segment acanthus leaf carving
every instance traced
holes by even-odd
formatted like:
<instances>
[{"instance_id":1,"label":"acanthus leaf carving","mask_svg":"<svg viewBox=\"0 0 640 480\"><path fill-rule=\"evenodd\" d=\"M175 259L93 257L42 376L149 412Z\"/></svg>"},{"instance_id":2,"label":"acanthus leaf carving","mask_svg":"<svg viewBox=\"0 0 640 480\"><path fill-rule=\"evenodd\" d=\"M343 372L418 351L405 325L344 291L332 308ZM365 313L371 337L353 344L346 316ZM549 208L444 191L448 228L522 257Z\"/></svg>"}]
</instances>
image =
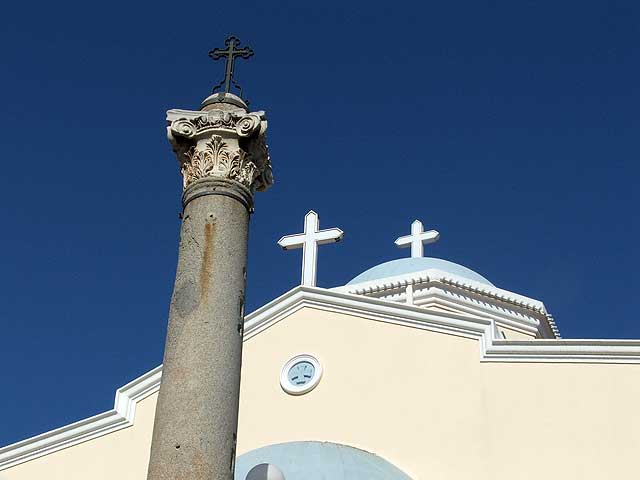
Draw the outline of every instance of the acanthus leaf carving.
<instances>
[{"instance_id":1,"label":"acanthus leaf carving","mask_svg":"<svg viewBox=\"0 0 640 480\"><path fill-rule=\"evenodd\" d=\"M263 111L250 112L240 109L227 111L223 110L197 111L173 110L167 111L168 128L166 133L180 164L185 188L198 179L210 176L233 180L248 188L252 192L266 190L273 182L270 160L265 135L267 128L267 122Z\"/></svg>"},{"instance_id":2,"label":"acanthus leaf carving","mask_svg":"<svg viewBox=\"0 0 640 480\"><path fill-rule=\"evenodd\" d=\"M225 178L236 181L252 190L254 181L259 175L258 168L247 153L241 149L231 150L221 136L215 134L201 146L192 146L185 154L185 160L182 164L181 169L183 177L183 184L185 188L194 181L209 176Z\"/></svg>"}]
</instances>

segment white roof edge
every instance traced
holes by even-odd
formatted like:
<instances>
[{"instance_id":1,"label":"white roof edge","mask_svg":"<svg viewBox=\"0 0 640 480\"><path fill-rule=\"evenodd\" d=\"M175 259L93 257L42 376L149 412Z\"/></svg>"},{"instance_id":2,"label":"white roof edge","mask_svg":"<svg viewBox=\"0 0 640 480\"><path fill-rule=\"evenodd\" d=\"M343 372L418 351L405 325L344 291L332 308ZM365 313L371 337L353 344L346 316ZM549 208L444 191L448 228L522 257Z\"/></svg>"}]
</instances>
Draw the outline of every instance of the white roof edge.
<instances>
[{"instance_id":1,"label":"white roof edge","mask_svg":"<svg viewBox=\"0 0 640 480\"><path fill-rule=\"evenodd\" d=\"M326 289L315 287L298 286L289 291L245 317L245 342L304 306L340 313L355 314L362 318L480 340L480 362L579 363L640 364L640 340L581 340L556 339L521 341L497 339L494 321L446 312L434 313L419 307L341 292L337 289ZM72 446L133 425L135 420L135 408L138 402L159 390L162 369L162 364L130 382L116 391L114 409L0 448L0 470L4 470L19 464Z\"/></svg>"},{"instance_id":2,"label":"white roof edge","mask_svg":"<svg viewBox=\"0 0 640 480\"><path fill-rule=\"evenodd\" d=\"M428 269L420 271L363 282L356 284L349 284L332 288L329 290L357 294L372 293L408 285L414 285L422 283L437 282L451 285L468 290L481 295L537 312L545 317L552 332L558 338L562 337L552 315L548 313L543 302L529 297L490 285L437 269Z\"/></svg>"},{"instance_id":3,"label":"white roof edge","mask_svg":"<svg viewBox=\"0 0 640 480\"><path fill-rule=\"evenodd\" d=\"M371 290L375 291L387 286L399 286L403 285L421 283L430 281L448 283L461 286L471 287L479 293L489 293L498 298L522 305L541 312L546 313L545 307L542 301L538 300L500 288L473 280L437 269L429 269L421 271L415 272L358 283L335 287L329 290L348 293L352 293Z\"/></svg>"},{"instance_id":4,"label":"white roof edge","mask_svg":"<svg viewBox=\"0 0 640 480\"><path fill-rule=\"evenodd\" d=\"M0 448L0 470L5 469L24 462L121 429L134 424L136 404L147 396L157 391L159 387L162 367L159 366L130 382L116 391L113 409L7 446Z\"/></svg>"}]
</instances>

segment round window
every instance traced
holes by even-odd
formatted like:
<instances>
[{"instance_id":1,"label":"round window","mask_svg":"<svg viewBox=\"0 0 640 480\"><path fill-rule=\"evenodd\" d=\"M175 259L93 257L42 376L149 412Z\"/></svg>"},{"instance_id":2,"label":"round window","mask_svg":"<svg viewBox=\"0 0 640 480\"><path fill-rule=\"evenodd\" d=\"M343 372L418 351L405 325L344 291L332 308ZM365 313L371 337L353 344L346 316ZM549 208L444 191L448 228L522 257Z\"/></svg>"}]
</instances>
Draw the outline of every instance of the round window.
<instances>
[{"instance_id":1,"label":"round window","mask_svg":"<svg viewBox=\"0 0 640 480\"><path fill-rule=\"evenodd\" d=\"M322 369L317 359L309 355L297 355L286 363L281 371L280 382L283 390L290 394L297 395L306 393L313 389L318 384L322 374Z\"/></svg>"}]
</instances>

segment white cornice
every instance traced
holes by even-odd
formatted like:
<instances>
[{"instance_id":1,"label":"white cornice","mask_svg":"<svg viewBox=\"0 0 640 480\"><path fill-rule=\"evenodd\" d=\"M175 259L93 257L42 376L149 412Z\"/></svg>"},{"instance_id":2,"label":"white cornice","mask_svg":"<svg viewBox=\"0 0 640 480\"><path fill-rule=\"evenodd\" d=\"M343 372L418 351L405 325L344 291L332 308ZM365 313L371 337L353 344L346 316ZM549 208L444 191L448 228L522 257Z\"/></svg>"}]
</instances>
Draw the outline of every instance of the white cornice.
<instances>
[{"instance_id":1,"label":"white cornice","mask_svg":"<svg viewBox=\"0 0 640 480\"><path fill-rule=\"evenodd\" d=\"M436 269L428 269L423 271L415 272L338 287L330 290L341 292L367 296L382 296L386 292L401 289L408 286L423 287L436 283L472 293L480 298L521 309L533 312L539 315L545 320L554 336L560 339L560 333L552 316L547 312L543 302L525 296L453 274Z\"/></svg>"},{"instance_id":2,"label":"white cornice","mask_svg":"<svg viewBox=\"0 0 640 480\"><path fill-rule=\"evenodd\" d=\"M476 298L462 296L445 288L432 287L427 289L417 291L414 295L413 305L425 308L431 308L435 305L449 310L467 314L475 318L482 317L493 320L497 326L510 329L533 337L539 332L540 321L533 312L515 310L497 306Z\"/></svg>"},{"instance_id":3,"label":"white cornice","mask_svg":"<svg viewBox=\"0 0 640 480\"><path fill-rule=\"evenodd\" d=\"M538 312L546 311L543 302L493 286L468 279L436 269L429 269L423 271L399 275L355 284L336 287L330 290L361 295L405 286L409 284L418 285L423 283L438 282L451 285L511 304L519 307L528 309Z\"/></svg>"},{"instance_id":4,"label":"white cornice","mask_svg":"<svg viewBox=\"0 0 640 480\"><path fill-rule=\"evenodd\" d=\"M472 310L466 312L430 311L421 307L326 289L298 286L247 316L245 320L245 341L249 341L260 333L301 308L308 307L326 311L355 315L361 318L479 340L479 360L483 362L578 363L640 364L640 340L540 340L520 341L497 339L496 320L486 316L474 315ZM159 389L162 370L159 366L117 390L113 409L109 411L5 447L0 448L0 471L19 464L133 425L137 403Z\"/></svg>"}]
</instances>

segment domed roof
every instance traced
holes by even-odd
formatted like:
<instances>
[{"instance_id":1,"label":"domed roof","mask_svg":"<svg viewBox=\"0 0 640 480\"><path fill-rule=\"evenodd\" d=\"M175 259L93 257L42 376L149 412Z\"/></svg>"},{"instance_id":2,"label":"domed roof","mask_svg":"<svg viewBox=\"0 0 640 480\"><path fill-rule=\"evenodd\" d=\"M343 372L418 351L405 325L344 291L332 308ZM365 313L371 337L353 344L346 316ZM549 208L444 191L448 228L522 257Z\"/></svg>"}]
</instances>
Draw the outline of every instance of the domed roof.
<instances>
[{"instance_id":1,"label":"domed roof","mask_svg":"<svg viewBox=\"0 0 640 480\"><path fill-rule=\"evenodd\" d=\"M466 267L446 260L428 257L422 257L420 258L406 258L394 260L380 264L369 269L360 274L347 283L348 285L360 283L384 278L411 273L432 269L436 269L487 285L495 286L481 275Z\"/></svg>"},{"instance_id":2,"label":"domed roof","mask_svg":"<svg viewBox=\"0 0 640 480\"><path fill-rule=\"evenodd\" d=\"M245 480L248 473L254 466L266 463L276 466L283 473L285 480L412 480L407 475L385 460L371 453L348 446L326 442L306 441L271 445L254 450L242 455L237 458L234 480Z\"/></svg>"}]
</instances>

